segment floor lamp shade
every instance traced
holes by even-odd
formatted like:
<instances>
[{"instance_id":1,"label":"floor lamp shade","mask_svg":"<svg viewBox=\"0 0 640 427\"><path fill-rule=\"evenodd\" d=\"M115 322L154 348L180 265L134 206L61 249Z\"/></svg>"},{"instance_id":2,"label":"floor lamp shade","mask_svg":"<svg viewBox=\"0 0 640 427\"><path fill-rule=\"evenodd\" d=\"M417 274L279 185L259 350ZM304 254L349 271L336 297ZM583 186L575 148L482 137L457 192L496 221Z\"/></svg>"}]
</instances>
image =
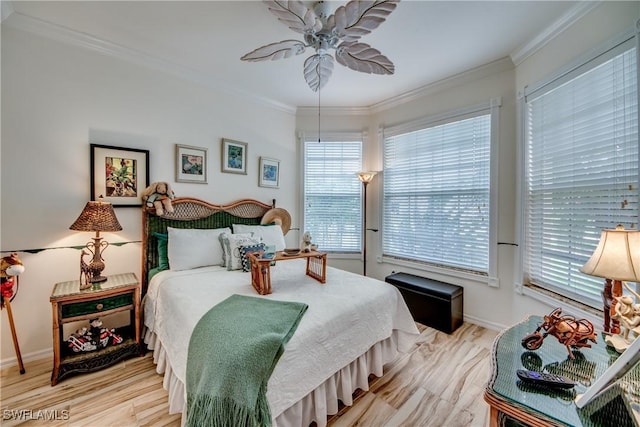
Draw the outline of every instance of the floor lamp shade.
<instances>
[{"instance_id":1,"label":"floor lamp shade","mask_svg":"<svg viewBox=\"0 0 640 427\"><path fill-rule=\"evenodd\" d=\"M370 183L373 179L377 173L377 171L368 171L366 172L360 172L356 173L360 181L366 184Z\"/></svg>"}]
</instances>

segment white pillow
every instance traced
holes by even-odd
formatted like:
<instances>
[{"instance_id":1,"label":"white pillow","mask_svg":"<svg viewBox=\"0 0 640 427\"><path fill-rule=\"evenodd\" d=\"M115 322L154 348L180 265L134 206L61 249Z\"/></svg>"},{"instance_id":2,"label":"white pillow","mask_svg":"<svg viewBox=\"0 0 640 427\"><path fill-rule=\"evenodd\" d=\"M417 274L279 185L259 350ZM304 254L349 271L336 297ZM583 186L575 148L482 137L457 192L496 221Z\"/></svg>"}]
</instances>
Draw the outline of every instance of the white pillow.
<instances>
[{"instance_id":1,"label":"white pillow","mask_svg":"<svg viewBox=\"0 0 640 427\"><path fill-rule=\"evenodd\" d=\"M216 229L180 229L167 227L168 240L168 244L167 248L168 252L169 268L177 271L206 266L223 265L223 251L218 236L222 233L228 233L231 231L229 227Z\"/></svg>"},{"instance_id":2,"label":"white pillow","mask_svg":"<svg viewBox=\"0 0 640 427\"><path fill-rule=\"evenodd\" d=\"M253 233L253 237L257 238L267 246L275 246L277 251L283 251L286 246L284 236L282 232L282 228L278 224L260 225L255 225L233 224L233 233Z\"/></svg>"},{"instance_id":3,"label":"white pillow","mask_svg":"<svg viewBox=\"0 0 640 427\"><path fill-rule=\"evenodd\" d=\"M227 270L237 270L242 269L242 261L240 249L243 246L254 245L260 243L259 239L255 238L249 233L236 234L224 233L219 236L224 250L225 263Z\"/></svg>"}]
</instances>

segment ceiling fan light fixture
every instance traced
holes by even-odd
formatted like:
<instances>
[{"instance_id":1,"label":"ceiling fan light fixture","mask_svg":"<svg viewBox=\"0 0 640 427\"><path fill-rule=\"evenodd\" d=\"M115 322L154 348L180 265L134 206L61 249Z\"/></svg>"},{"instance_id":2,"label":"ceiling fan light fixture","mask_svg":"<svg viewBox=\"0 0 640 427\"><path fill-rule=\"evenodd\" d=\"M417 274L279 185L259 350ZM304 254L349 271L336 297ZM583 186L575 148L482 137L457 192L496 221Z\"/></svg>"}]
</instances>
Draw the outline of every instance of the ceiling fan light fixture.
<instances>
[{"instance_id":1,"label":"ceiling fan light fixture","mask_svg":"<svg viewBox=\"0 0 640 427\"><path fill-rule=\"evenodd\" d=\"M334 14L330 15L330 5L323 1L316 2L312 11L299 0L286 1L282 0L264 0L271 12L282 22L294 31L303 34L304 42L293 40L285 40L260 47L242 56L241 60L250 62L280 59L302 54L310 46L317 52L305 60L303 71L306 82L314 92L322 88L328 81L332 73L334 60L333 56L329 53L331 49L335 49L335 60L340 64L353 70L370 74L390 75L395 73L394 63L376 49L365 43L359 42L360 38L379 26L396 7L400 0L350 1L345 5L337 8Z\"/></svg>"}]
</instances>

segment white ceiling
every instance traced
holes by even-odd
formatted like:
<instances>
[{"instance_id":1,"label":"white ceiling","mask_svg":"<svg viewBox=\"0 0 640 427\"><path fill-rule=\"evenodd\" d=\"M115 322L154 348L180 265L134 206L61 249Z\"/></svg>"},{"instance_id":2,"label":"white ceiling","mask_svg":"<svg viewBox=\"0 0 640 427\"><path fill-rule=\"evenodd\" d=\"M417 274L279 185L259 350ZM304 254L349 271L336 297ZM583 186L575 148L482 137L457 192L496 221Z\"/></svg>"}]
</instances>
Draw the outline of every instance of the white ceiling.
<instances>
[{"instance_id":1,"label":"white ceiling","mask_svg":"<svg viewBox=\"0 0 640 427\"><path fill-rule=\"evenodd\" d=\"M314 52L310 48L302 55L282 60L252 63L239 60L242 55L262 45L286 39L301 39L299 34L290 30L268 11L266 5L258 1L78 1L60 2L12 1L13 12L3 24L11 22L29 22L31 27L41 25L71 34L111 51L143 59L149 63L231 91L238 91L289 108L318 105L318 94L310 90L303 77L303 61ZM506 57L517 61L537 41L541 41L585 8L585 2L543 1L432 1L402 0L384 23L360 40L379 50L395 63L396 71L392 76L369 75L353 71L336 64L331 79L321 91L322 106L369 107L415 90L445 78Z\"/></svg>"}]
</instances>

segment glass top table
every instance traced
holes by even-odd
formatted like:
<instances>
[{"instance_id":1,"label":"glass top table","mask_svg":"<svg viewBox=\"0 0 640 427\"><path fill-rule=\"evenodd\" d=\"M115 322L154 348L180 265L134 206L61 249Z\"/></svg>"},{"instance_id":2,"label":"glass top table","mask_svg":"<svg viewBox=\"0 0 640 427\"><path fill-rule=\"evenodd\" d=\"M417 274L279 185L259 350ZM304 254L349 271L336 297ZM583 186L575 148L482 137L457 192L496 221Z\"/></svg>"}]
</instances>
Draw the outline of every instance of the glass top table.
<instances>
[{"instance_id":1,"label":"glass top table","mask_svg":"<svg viewBox=\"0 0 640 427\"><path fill-rule=\"evenodd\" d=\"M514 425L514 420L519 420L527 425L542 426L638 426L638 414L640 410L640 364L632 369L609 389L599 395L582 409L578 409L574 403L575 396L585 392L593 383L617 359L618 354L613 348L607 347L602 335L598 336L597 343L590 348L572 349L575 359L571 359L566 348L552 335L547 336L539 349L531 352L521 345L522 338L535 331L542 318L538 316L532 316L503 332L495 339L492 357L492 371L485 393L485 399L491 408L491 425ZM568 390L544 388L523 383L516 375L518 368L561 375L576 381L576 387Z\"/></svg>"}]
</instances>

